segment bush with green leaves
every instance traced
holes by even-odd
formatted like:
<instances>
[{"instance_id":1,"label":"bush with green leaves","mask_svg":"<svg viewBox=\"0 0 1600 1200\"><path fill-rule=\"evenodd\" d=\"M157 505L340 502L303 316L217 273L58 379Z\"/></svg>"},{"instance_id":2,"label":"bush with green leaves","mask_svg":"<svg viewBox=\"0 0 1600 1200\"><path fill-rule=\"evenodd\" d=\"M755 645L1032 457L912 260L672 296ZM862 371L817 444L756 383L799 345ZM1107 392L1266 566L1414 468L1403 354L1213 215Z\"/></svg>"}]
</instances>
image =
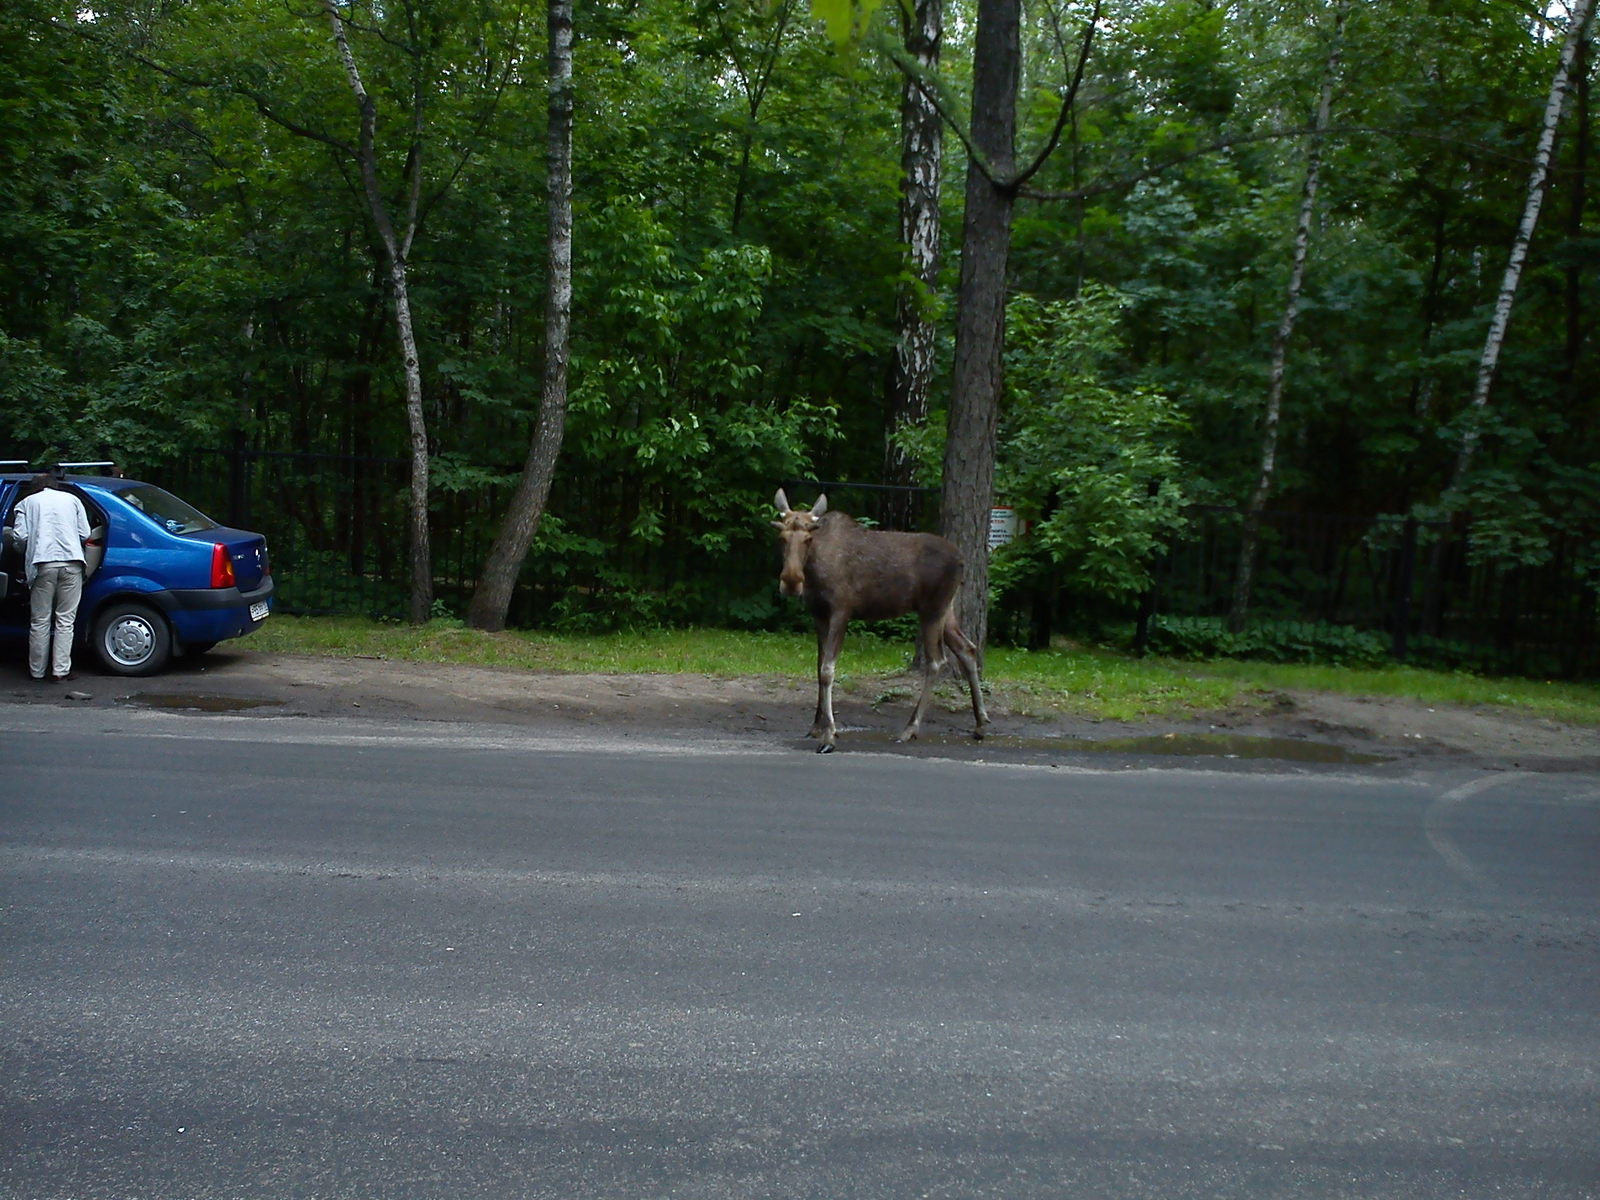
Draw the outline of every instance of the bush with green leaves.
<instances>
[{"instance_id":1,"label":"bush with green leaves","mask_svg":"<svg viewBox=\"0 0 1600 1200\"><path fill-rule=\"evenodd\" d=\"M1147 388L1114 386L1106 381L1106 364L1121 349L1119 326L1126 299L1110 289L1091 285L1073 300L1046 302L1019 295L1009 306L1008 397L1001 423L996 492L1024 520L1027 532L996 555L991 574L997 596L1041 586L1124 605L1148 588L1154 563L1183 525L1184 491L1177 439L1186 426L1181 412L1165 395Z\"/></svg>"},{"instance_id":2,"label":"bush with green leaves","mask_svg":"<svg viewBox=\"0 0 1600 1200\"><path fill-rule=\"evenodd\" d=\"M1161 616L1150 622L1147 651L1168 657L1198 661L1227 658L1286 663L1309 663L1344 666L1377 666L1389 661L1391 645L1385 634L1342 625L1284 621L1259 621L1236 633L1229 631L1223 618Z\"/></svg>"}]
</instances>

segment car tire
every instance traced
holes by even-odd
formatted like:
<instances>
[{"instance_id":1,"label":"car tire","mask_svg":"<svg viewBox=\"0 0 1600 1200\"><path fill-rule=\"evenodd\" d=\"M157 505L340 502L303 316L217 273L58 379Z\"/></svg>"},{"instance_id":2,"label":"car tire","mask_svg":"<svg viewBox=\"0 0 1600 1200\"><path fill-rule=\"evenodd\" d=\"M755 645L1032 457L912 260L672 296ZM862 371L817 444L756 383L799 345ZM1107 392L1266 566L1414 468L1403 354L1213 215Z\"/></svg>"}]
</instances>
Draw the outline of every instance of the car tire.
<instances>
[{"instance_id":1,"label":"car tire","mask_svg":"<svg viewBox=\"0 0 1600 1200\"><path fill-rule=\"evenodd\" d=\"M172 636L166 622L159 613L142 604L118 601L108 606L99 613L94 623L93 642L98 658L109 672L124 676L144 676L154 674L165 667L172 654Z\"/></svg>"}]
</instances>

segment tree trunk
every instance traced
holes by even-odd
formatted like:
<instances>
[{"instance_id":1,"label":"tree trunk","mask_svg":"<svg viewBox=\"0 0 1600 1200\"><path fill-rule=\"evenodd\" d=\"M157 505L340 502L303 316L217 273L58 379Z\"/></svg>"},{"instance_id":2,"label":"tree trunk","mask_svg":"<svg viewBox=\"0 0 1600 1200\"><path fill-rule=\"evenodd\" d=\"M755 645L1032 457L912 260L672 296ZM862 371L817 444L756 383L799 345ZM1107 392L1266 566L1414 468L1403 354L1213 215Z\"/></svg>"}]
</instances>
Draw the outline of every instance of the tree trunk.
<instances>
[{"instance_id":1,"label":"tree trunk","mask_svg":"<svg viewBox=\"0 0 1600 1200\"><path fill-rule=\"evenodd\" d=\"M404 367L407 417L411 452L410 490L409 494L410 574L408 616L413 624L422 624L430 618L433 598L429 512L429 450L419 358L412 324L405 261L391 259L391 278L394 291L395 317Z\"/></svg>"},{"instance_id":2,"label":"tree trunk","mask_svg":"<svg viewBox=\"0 0 1600 1200\"><path fill-rule=\"evenodd\" d=\"M1015 196L1014 169L1016 110L1020 69L1020 0L979 0L974 57L972 144L967 172L954 367L943 472L942 505L943 533L954 543L966 567L958 606L963 627L982 652L987 636L989 579L987 534L993 498L996 426L1002 389L1008 257Z\"/></svg>"},{"instance_id":3,"label":"tree trunk","mask_svg":"<svg viewBox=\"0 0 1600 1200\"><path fill-rule=\"evenodd\" d=\"M1315 116L1293 246L1290 277L1286 289L1285 306L1274 337L1269 370L1268 390L1263 414L1256 483L1245 509L1238 566L1227 627L1235 633L1242 629L1247 616L1258 550L1261 517L1274 484L1288 346L1296 323L1320 179L1323 139L1329 124L1333 89L1338 75L1345 23L1351 0L1340 0L1335 12L1332 41L1325 67Z\"/></svg>"},{"instance_id":4,"label":"tree trunk","mask_svg":"<svg viewBox=\"0 0 1600 1200\"><path fill-rule=\"evenodd\" d=\"M546 506L564 434L567 405L567 383L572 286L572 136L573 102L572 61L573 21L571 0L548 0L548 252L544 375L539 413L521 477L468 609L467 622L474 628L492 631L504 629L514 587Z\"/></svg>"},{"instance_id":5,"label":"tree trunk","mask_svg":"<svg viewBox=\"0 0 1600 1200\"><path fill-rule=\"evenodd\" d=\"M394 303L394 316L402 357L411 458L409 510L410 537L408 618L414 623L424 623L430 616L433 596L429 520L429 455L421 373L410 307L406 259L415 229L415 211L409 214L404 240L398 235L379 184L375 143L376 105L365 88L334 0L323 0L333 28L336 46L360 110L360 135L358 165L371 215L388 261L388 275ZM407 170L416 170L414 154Z\"/></svg>"},{"instance_id":6,"label":"tree trunk","mask_svg":"<svg viewBox=\"0 0 1600 1200\"><path fill-rule=\"evenodd\" d=\"M919 482L918 464L899 442L899 431L925 426L936 359L937 329L929 309L937 284L940 255L940 181L942 150L942 122L934 102L918 79L907 75L902 85L902 168L900 216L901 241L906 245L908 276L899 289L896 314L898 337L888 385L884 483L907 490L888 492L882 518L888 529L913 528L917 509L910 489ZM903 14L906 49L917 71L926 79L938 70L942 39L942 0L919 0L914 9Z\"/></svg>"},{"instance_id":7,"label":"tree trunk","mask_svg":"<svg viewBox=\"0 0 1600 1200\"><path fill-rule=\"evenodd\" d=\"M1571 69L1593 11L1595 0L1575 0L1571 12L1571 23L1551 85L1522 214L1481 355L1472 399L1447 498L1458 504L1478 443L1483 415L1487 409L1490 390L1528 250L1542 206L1556 132L1569 93Z\"/></svg>"},{"instance_id":8,"label":"tree trunk","mask_svg":"<svg viewBox=\"0 0 1600 1200\"><path fill-rule=\"evenodd\" d=\"M1592 128L1589 70L1590 44L1580 40L1573 69L1577 97L1571 177L1567 235L1570 245L1576 247L1583 239ZM1583 297L1588 267L1576 253L1570 253L1566 272L1564 304L1565 312L1565 333L1563 381L1567 391L1567 401L1575 412L1582 399L1578 369L1583 347L1585 330Z\"/></svg>"}]
</instances>

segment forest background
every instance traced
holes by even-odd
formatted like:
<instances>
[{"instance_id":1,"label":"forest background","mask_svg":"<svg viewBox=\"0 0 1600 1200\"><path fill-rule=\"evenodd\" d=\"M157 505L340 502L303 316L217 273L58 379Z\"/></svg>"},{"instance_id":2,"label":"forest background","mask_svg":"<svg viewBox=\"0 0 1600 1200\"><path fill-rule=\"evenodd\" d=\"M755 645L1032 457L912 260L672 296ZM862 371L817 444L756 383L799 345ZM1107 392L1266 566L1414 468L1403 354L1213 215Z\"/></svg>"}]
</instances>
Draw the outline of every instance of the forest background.
<instances>
[{"instance_id":1,"label":"forest background","mask_svg":"<svg viewBox=\"0 0 1600 1200\"><path fill-rule=\"evenodd\" d=\"M775 593L769 523L775 486L849 480L829 501L893 525L948 523L962 403L963 221L986 150L978 33L995 0L946 0L930 58L926 6L870 12L783 0L383 0L154 0L99 9L57 0L12 0L0 21L0 457L104 459L270 534L283 598L301 607L465 615L543 435L559 444L515 569L509 620L581 629L703 621L758 629L795 621ZM1021 516L1024 533L981 570L994 638L1047 640L1052 629L1110 637L1149 610L1159 582L1210 624L1166 623L1168 641L1194 651L1246 636L1235 585L1254 512L1266 533L1249 611L1265 619L1362 559L1378 625L1391 620L1401 538L1416 632L1450 606L1527 620L1534 592L1589 654L1561 665L1592 670L1600 570L1600 406L1594 333L1600 249L1592 199L1592 66L1586 4L1472 0L1399 4L1322 0L1045 0L1016 8L1015 170L994 189L1008 201L1003 385L989 414L994 497ZM919 95L941 128L932 259L917 260L902 206L918 157L904 131ZM1486 391L1482 367L1531 192L1544 202ZM1286 563L1269 552L1315 515L1352 531L1332 550ZM570 168L570 299L561 307L558 212ZM930 365L908 394L903 357L919 337ZM1188 553L1207 565L1174 586L1171 565ZM1555 98L1547 173L1532 177ZM554 135L570 115L567 164Z\"/></svg>"}]
</instances>

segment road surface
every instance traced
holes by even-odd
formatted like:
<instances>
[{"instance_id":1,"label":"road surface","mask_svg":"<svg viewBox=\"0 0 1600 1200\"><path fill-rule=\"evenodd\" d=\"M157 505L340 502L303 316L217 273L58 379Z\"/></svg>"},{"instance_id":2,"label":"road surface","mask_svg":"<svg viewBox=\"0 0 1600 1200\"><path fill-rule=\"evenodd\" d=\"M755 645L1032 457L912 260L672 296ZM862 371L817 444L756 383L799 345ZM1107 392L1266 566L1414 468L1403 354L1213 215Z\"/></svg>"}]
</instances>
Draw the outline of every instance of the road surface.
<instances>
[{"instance_id":1,"label":"road surface","mask_svg":"<svg viewBox=\"0 0 1600 1200\"><path fill-rule=\"evenodd\" d=\"M530 727L155 712L0 704L0 937L3 941L0 1196L55 1200L258 1197L786 1197L1596 1197L1600 1186L1600 776L1466 769L1090 769L858 753L820 757L787 743L544 733Z\"/></svg>"}]
</instances>

